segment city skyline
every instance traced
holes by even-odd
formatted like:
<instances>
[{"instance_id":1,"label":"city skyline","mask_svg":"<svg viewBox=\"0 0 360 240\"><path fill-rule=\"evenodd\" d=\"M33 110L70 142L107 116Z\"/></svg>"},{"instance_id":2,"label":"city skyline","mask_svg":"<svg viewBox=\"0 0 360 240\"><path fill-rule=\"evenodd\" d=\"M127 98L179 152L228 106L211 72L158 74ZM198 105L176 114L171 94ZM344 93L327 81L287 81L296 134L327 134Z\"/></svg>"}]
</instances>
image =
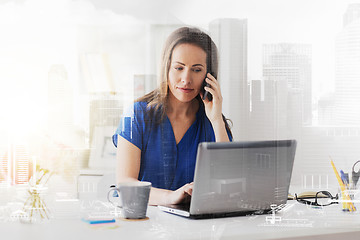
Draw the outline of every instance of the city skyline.
<instances>
[{"instance_id":1,"label":"city skyline","mask_svg":"<svg viewBox=\"0 0 360 240\"><path fill-rule=\"evenodd\" d=\"M343 23L343 15L347 9L349 3L360 3L360 0L318 0L314 1L308 0L303 1L297 0L270 0L240 1L226 0L221 2L216 0L204 1L188 1L174 2L170 4L166 1L159 0L154 2L151 13L139 10L136 6L147 6L145 2L138 0L125 4L123 0L110 6L100 0L91 0L95 7L102 10L109 10L118 14L128 14L134 16L138 19L152 23L185 24L199 26L207 30L209 22L215 19L228 18L247 19L249 32L248 51L249 61L248 68L248 80L261 79L262 67L262 44L286 43L300 43L313 45L313 91L315 100L333 90L335 82L335 39L342 29ZM165 17L161 12L166 11ZM192 8L187 8L190 4Z\"/></svg>"},{"instance_id":2,"label":"city skyline","mask_svg":"<svg viewBox=\"0 0 360 240\"><path fill-rule=\"evenodd\" d=\"M42 33L35 23L39 23L39 17L36 22L30 22L37 32L37 37L45 36L41 38L23 40L21 30L27 26L24 21L14 25L8 24L8 31L20 24L21 28L15 35L14 39L10 36L0 40L0 50L4 51L5 57L9 57L9 61L4 60L6 69L0 74L5 79L14 79L6 82L3 96L8 97L5 102L11 102L11 106L5 106L5 128L0 131L12 136L0 140L7 146L7 141L13 141L14 137L20 138L39 129L33 126L39 125L47 119L47 107L52 97L56 98L57 94L62 97L71 96L70 92L64 94L55 90L64 87L73 93L73 111L66 109L67 114L62 125L73 125L69 128L70 136L80 129L81 134L76 133L78 138L69 138L64 140L84 141L83 135L89 134L89 115L87 98L92 90L88 88L85 73L82 68L81 61L83 54L91 53L94 65L103 68L98 71L93 71L98 77L96 78L97 84L102 83L102 76L106 76L107 80L111 80L114 84L110 84L104 79L103 85L92 89L106 89L110 95L111 90L119 91L125 98L134 98L134 79L138 81L136 76L151 76L157 72L157 60L160 53L162 42L165 38L175 27L183 25L190 21L186 16L180 19L173 19L171 24L167 24L155 22L143 22L144 19L133 17L124 18L124 14L117 14L115 10L108 12L98 9L89 2L76 2L64 1L72 9L78 10L85 6L94 8L85 8L80 14L85 20L74 20L74 16L60 7L60 13L71 18L65 25L55 22L62 27L53 32L54 29L48 28L50 32ZM263 54L262 49L263 44L304 44L309 37L298 38L299 34L304 33L303 28L293 29L294 32L286 32L288 26L276 26L276 30L285 32L278 35L276 31L271 32L274 28L265 31L263 27L268 25L264 18L259 18L265 25L258 28L254 24L254 16L239 16L233 19L234 14L230 14L224 19L220 13L211 17L206 16L201 22L194 21L192 25L196 25L214 32L222 29L216 27L211 30L211 25L214 21L225 22L230 20L246 22L244 29L228 36L224 33L220 36L215 36L213 40L220 41L218 48L225 53L222 57L227 59L232 50L237 51L236 57L240 59L233 60L233 64L242 64L241 68L228 75L228 81L219 79L228 85L224 87L224 105L224 110L231 111L231 99L236 99L236 103L243 104L242 110L250 114L249 109L245 109L250 99L250 89L247 89L247 84L254 83L257 91L255 97L259 97L259 81L263 80L262 60L257 61L256 65L261 65L260 71L255 71L258 78L252 76L255 67L253 63L254 58L261 59ZM284 82L267 82L265 88L268 93L274 92L275 96L270 96L270 102L265 102L265 105L258 104L259 109L269 106L276 112L272 124L264 125L264 128L273 127L269 132L269 136L279 137L288 135L277 135L279 130L285 130L292 126L292 120L288 122L280 118L281 114L295 112L299 103L305 103L296 95L290 100L285 95L289 93ZM306 141L306 148L299 148L299 154L297 158L301 159L306 166L299 169L306 169L312 166L312 160L321 158L309 150L312 146L307 143L318 130L306 127L306 136L296 134L302 141ZM66 71L66 77L62 77L68 81L69 86L63 81L63 85L57 85L54 81L55 93L49 99L48 94L49 68L55 64L60 64L62 71ZM28 0L23 4L12 5L15 10L10 10L10 12L21 9L21 11L32 9L33 13L26 15L22 21L38 11L36 7L31 7L27 4L37 2L33 0ZM247 38L238 49L227 49L223 47L228 45L226 37L236 41ZM318 52L318 45L311 43L305 43L311 46L313 54L311 60L312 68L315 72L317 60L314 52ZM330 60L331 52L335 52L335 36L323 45L333 42L332 51L324 55L323 62ZM339 31L343 28L343 17L345 11L333 17L337 22L336 26L340 26ZM299 15L295 15L294 19L290 19L288 24L293 24L294 28L298 27ZM290 111L286 111L285 101L292 101L296 103ZM51 7L46 5L50 10L45 17L49 18L49 24L54 24L54 19L50 15L53 11ZM242 123L238 113L232 113L234 117L230 116L237 124ZM237 137L245 138L254 136L244 134L236 129ZM300 124L293 129L298 134L305 130ZM335 68L328 68L324 74L335 75ZM243 103L239 103L239 96L233 97L237 90L241 92ZM258 35L260 39L254 38L254 32L263 29L262 35ZM265 118L264 113L258 111L256 118L261 120ZM227 92L229 85L236 86L235 92ZM314 73L310 81L315 83L319 80ZM333 83L324 76L326 85L330 87ZM326 140L327 134L323 131L320 140ZM26 125L21 124L25 114L28 121ZM321 94L316 87L311 93L316 93L317 97ZM63 74L55 74L54 80L60 79ZM244 74L239 82L234 82L240 74ZM333 27L330 32L338 32L338 27ZM326 121L327 114L321 123L331 123L331 121ZM0 11L6 9L4 5L0 5ZM90 21L89 16L98 16ZM254 52L254 45L260 45ZM277 95L275 91L285 91ZM246 128L246 124L252 124L248 122L240 128ZM286 16L290 12L285 12L282 17ZM68 119L74 113L72 121ZM224 71L227 63L223 62ZM274 3L284 3L279 0ZM237 24L231 27L237 29ZM264 34L270 37L262 38ZM312 8L311 13L317 12ZM183 14L180 9L178 15ZM288 37L281 37L288 33ZM304 10L302 5L300 13ZM110 20L115 20L112 25ZM127 25L126 29L120 28ZM256 57L256 52L261 53ZM313 31L309 27L309 33ZM54 32L55 36L49 36ZM358 141L357 135L354 140ZM37 3L44 3L40 0ZM6 52L3 46L7 47ZM312 5L308 2L308 7ZM301 26L306 28L306 24ZM10 40L15 40L13 44ZM105 59L103 54L107 54ZM11 121L13 117L16 121ZM345 137L355 137L349 135ZM318 22L315 26L319 27ZM322 38L318 37L320 42ZM245 61L241 62L243 57ZM209 18L211 21L206 22Z\"/></svg>"},{"instance_id":3,"label":"city skyline","mask_svg":"<svg viewBox=\"0 0 360 240\"><path fill-rule=\"evenodd\" d=\"M309 44L316 43L313 47L314 51L314 95L321 95L334 88L334 45L335 37L342 29L342 18L348 4L359 1L344 0L290 1L277 0L267 1L259 0L250 2L232 1L224 1L224 5L217 1L195 1L189 11L183 11L189 2L184 0L182 4L175 3L169 4L164 1L152 1L154 6L153 12L139 16L143 13L135 6L150 4L143 1L135 1L126 4L122 1L118 1L118 5L102 3L96 0L70 3L70 1L52 1L51 7L46 1L38 0L29 0L27 1L5 1L0 5L1 19L4 24L4 37L0 42L0 49L3 53L3 57L11 59L15 56L22 58L27 55L34 56L31 49L25 49L21 46L34 45L34 51L38 45L42 45L45 49L52 49L49 53L53 55L55 64L71 54L69 50L75 47L71 45L65 47L73 35L72 24L90 24L104 26L110 23L118 26L131 35L137 30L135 26L144 22L162 24L174 22L181 24L188 24L206 28L208 23L217 18L247 18L249 29L249 79L259 79L261 75L261 45L267 43L278 43L282 42L305 43ZM41 66L44 62L45 53L40 49L33 64ZM75 62L71 61L64 66L69 70L71 82L76 76L74 66ZM36 36L42 36L44 27L50 32L54 31L53 38L48 35L36 40L37 44L30 41ZM36 69L30 71L29 66L23 65L24 71L35 74L41 83L43 77ZM32 29L33 35L27 44L20 39L26 39L25 34L29 33L27 29ZM4 71L4 78L11 77L10 71L15 68L10 65L9 71ZM209 14L191 14L199 9L204 9ZM61 24L56 16L62 16L67 19L65 23ZM168 17L157 16L156 11L164 11ZM72 9L76 12L83 9L76 17L67 10ZM48 41L59 45L58 50L52 48ZM4 91L13 89L14 85L9 83ZM51 25L57 25L61 28L51 29ZM41 101L41 95L36 98L37 102ZM41 22L42 18L46 18L47 22ZM28 85L23 79L20 83ZM326 11L322 10L326 3ZM41 9L36 7L43 4ZM160 10L155 7L163 6ZM9 50L13 56L8 55ZM19 29L14 33L13 29ZM63 38L68 35L69 39ZM264 6L259 8L254 6ZM287 21L283 21L286 17Z\"/></svg>"}]
</instances>

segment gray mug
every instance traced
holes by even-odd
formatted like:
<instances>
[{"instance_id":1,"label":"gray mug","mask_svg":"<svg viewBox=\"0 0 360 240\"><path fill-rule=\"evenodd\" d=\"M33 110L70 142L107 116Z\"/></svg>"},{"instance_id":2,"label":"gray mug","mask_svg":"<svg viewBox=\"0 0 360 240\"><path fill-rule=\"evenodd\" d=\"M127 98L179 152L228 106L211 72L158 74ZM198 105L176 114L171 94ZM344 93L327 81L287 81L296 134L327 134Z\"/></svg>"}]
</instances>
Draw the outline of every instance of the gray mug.
<instances>
[{"instance_id":1,"label":"gray mug","mask_svg":"<svg viewBox=\"0 0 360 240\"><path fill-rule=\"evenodd\" d=\"M130 182L119 183L116 187L112 187L109 191L107 197L108 201L117 207L122 208L123 216L124 218L133 219L141 219L146 218L146 215L149 197L151 186L151 182L141 182L136 181ZM121 200L122 205L117 204L110 200L110 195L113 191L117 192L119 196L119 200Z\"/></svg>"}]
</instances>

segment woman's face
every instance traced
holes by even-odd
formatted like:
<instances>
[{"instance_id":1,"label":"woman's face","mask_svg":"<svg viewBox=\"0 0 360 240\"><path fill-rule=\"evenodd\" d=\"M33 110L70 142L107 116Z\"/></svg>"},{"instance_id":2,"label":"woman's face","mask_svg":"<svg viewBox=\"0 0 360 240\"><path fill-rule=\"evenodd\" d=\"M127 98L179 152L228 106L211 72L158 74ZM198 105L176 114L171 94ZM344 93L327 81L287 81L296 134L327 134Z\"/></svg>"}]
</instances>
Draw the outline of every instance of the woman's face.
<instances>
[{"instance_id":1,"label":"woman's face","mask_svg":"<svg viewBox=\"0 0 360 240\"><path fill-rule=\"evenodd\" d=\"M179 45L174 48L172 55L168 77L168 85L170 90L169 94L171 94L178 100L182 102L189 102L195 98L199 93L201 89L203 81L206 75L207 66L206 65L206 52L198 46L191 44L185 43Z\"/></svg>"}]
</instances>

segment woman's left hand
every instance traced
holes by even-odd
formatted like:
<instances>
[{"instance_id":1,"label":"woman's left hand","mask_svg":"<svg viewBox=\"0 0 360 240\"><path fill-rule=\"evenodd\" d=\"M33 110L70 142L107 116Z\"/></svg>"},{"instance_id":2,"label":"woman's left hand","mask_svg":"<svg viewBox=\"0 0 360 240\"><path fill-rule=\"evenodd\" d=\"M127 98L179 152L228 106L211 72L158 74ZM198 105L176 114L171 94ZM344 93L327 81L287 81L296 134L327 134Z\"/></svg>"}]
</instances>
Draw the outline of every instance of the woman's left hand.
<instances>
[{"instance_id":1,"label":"woman's left hand","mask_svg":"<svg viewBox=\"0 0 360 240\"><path fill-rule=\"evenodd\" d=\"M210 101L206 98L207 99L203 100L205 107L205 111L207 116L211 122L212 123L214 123L218 121L223 121L222 116L222 103L223 99L221 93L219 82L209 73L208 72L205 81L211 86L209 87L205 86L205 91L208 91L212 96L212 101ZM203 97L203 93L201 93L200 95L202 99Z\"/></svg>"}]
</instances>

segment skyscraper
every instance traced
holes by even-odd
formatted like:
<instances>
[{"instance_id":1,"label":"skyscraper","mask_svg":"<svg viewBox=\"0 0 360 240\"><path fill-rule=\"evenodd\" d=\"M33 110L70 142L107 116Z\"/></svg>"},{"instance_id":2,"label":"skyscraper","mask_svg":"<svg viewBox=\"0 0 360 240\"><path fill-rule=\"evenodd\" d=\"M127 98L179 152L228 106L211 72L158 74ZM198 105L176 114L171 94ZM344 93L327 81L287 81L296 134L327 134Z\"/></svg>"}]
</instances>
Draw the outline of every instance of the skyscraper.
<instances>
[{"instance_id":1,"label":"skyscraper","mask_svg":"<svg viewBox=\"0 0 360 240\"><path fill-rule=\"evenodd\" d=\"M336 41L336 57L335 62L336 66L335 79L335 123L338 125L360 125L360 66L360 4L350 4L344 16L344 22L342 31L338 35Z\"/></svg>"},{"instance_id":2,"label":"skyscraper","mask_svg":"<svg viewBox=\"0 0 360 240\"><path fill-rule=\"evenodd\" d=\"M360 17L360 4L358 3L352 3L354 4L349 4L347 11L344 13L343 18L343 27L345 27L350 24L354 21L358 20Z\"/></svg>"},{"instance_id":3,"label":"skyscraper","mask_svg":"<svg viewBox=\"0 0 360 240\"><path fill-rule=\"evenodd\" d=\"M7 150L3 149L1 149L0 162L0 182L5 182L9 181L9 152Z\"/></svg>"},{"instance_id":4,"label":"skyscraper","mask_svg":"<svg viewBox=\"0 0 360 240\"><path fill-rule=\"evenodd\" d=\"M218 19L211 22L209 28L210 34L218 48L219 52L219 72L218 79L220 83L223 99L223 112L226 117L232 120L233 124L232 130L235 140L248 139L248 130L250 107L249 86L247 78L247 67L248 63L247 56L247 19Z\"/></svg>"},{"instance_id":5,"label":"skyscraper","mask_svg":"<svg viewBox=\"0 0 360 240\"><path fill-rule=\"evenodd\" d=\"M301 109L300 116L295 116L294 120L300 118L303 124L310 125L312 121L312 108L311 104L312 100L312 88L311 86L312 82L311 49L311 45L305 44L299 44L281 43L279 44L267 44L263 45L263 76L265 81L269 80L276 81L286 81L288 86L288 92L298 96L298 101L297 106L292 106L292 107Z\"/></svg>"},{"instance_id":6,"label":"skyscraper","mask_svg":"<svg viewBox=\"0 0 360 240\"><path fill-rule=\"evenodd\" d=\"M55 140L65 142L69 140L67 134L73 125L73 94L71 85L68 79L68 75L64 65L51 65L48 76L48 132Z\"/></svg>"},{"instance_id":7,"label":"skyscraper","mask_svg":"<svg viewBox=\"0 0 360 240\"><path fill-rule=\"evenodd\" d=\"M11 169L12 173L12 177L13 183L18 184L23 184L28 182L30 177L30 160L29 153L25 145L19 144L14 144L12 147L12 167Z\"/></svg>"},{"instance_id":8,"label":"skyscraper","mask_svg":"<svg viewBox=\"0 0 360 240\"><path fill-rule=\"evenodd\" d=\"M30 166L30 158L28 148L25 144L15 143L17 144L9 144L7 150L3 149L4 150L0 156L0 183L13 184L11 185L18 184L24 184L28 183L30 176L31 178L32 172Z\"/></svg>"}]
</instances>

